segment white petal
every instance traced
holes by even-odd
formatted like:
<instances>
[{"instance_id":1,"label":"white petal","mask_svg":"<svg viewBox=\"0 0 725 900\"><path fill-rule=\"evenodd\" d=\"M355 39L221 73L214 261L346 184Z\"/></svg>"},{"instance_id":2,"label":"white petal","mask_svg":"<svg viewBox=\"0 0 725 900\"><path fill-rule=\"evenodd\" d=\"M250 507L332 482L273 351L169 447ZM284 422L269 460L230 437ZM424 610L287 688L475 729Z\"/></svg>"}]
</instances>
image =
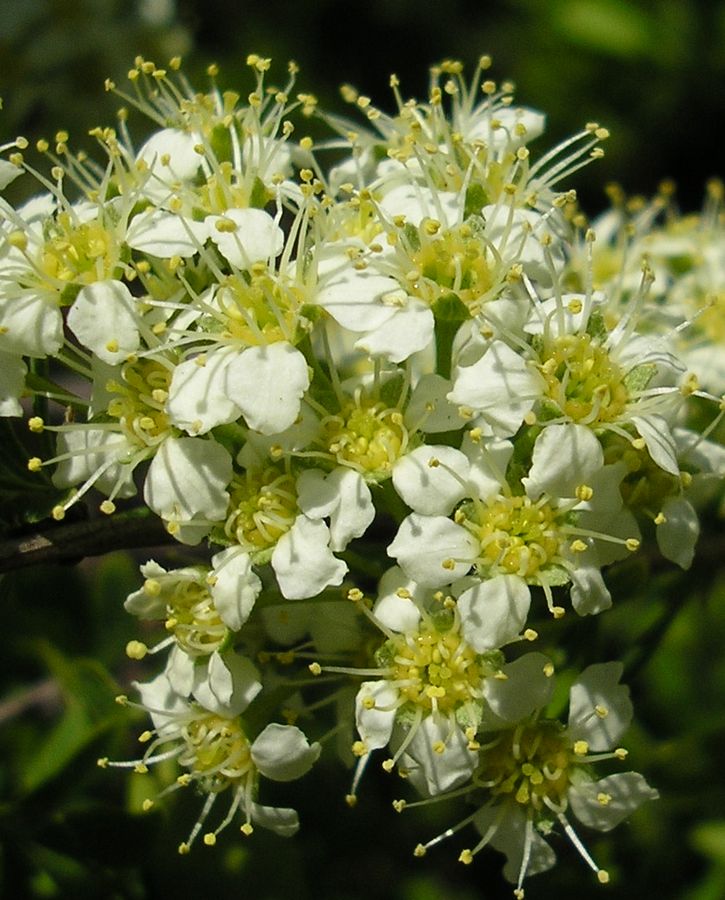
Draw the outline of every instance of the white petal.
<instances>
[{"instance_id":1,"label":"white petal","mask_svg":"<svg viewBox=\"0 0 725 900\"><path fill-rule=\"evenodd\" d=\"M148 506L167 521L185 523L197 518L218 522L224 518L228 504L226 489L232 477L232 460L226 449L214 440L199 438L183 437L166 439L157 452L149 468L144 487L144 497Z\"/></svg>"},{"instance_id":2,"label":"white petal","mask_svg":"<svg viewBox=\"0 0 725 900\"><path fill-rule=\"evenodd\" d=\"M666 520L656 528L656 536L659 549L663 556L686 570L690 568L694 557L695 548L700 532L699 518L691 503L682 496L668 498L664 503L661 511Z\"/></svg>"},{"instance_id":3,"label":"white petal","mask_svg":"<svg viewBox=\"0 0 725 900\"><path fill-rule=\"evenodd\" d=\"M11 297L4 296L0 291L0 351L15 356L28 356L38 358L54 355L63 344L63 320L57 305L57 297L56 293L27 290Z\"/></svg>"},{"instance_id":4,"label":"white petal","mask_svg":"<svg viewBox=\"0 0 725 900\"><path fill-rule=\"evenodd\" d=\"M550 700L554 689L554 678L546 674L551 664L546 656L537 652L525 654L502 668L507 679L487 678L484 682L484 695L492 711L500 718L508 722L518 722L546 706Z\"/></svg>"},{"instance_id":5,"label":"white petal","mask_svg":"<svg viewBox=\"0 0 725 900\"><path fill-rule=\"evenodd\" d=\"M662 416L654 415L647 416L633 416L631 420L641 437L645 440L649 454L657 465L665 471L679 478L680 472L676 456L676 447L668 422Z\"/></svg>"},{"instance_id":6,"label":"white petal","mask_svg":"<svg viewBox=\"0 0 725 900\"><path fill-rule=\"evenodd\" d=\"M281 537L274 549L271 560L281 592L288 599L303 599L315 596L327 586L341 584L348 566L333 555L329 548L330 533L328 527L320 520L314 521L300 514L290 530Z\"/></svg>"},{"instance_id":7,"label":"white petal","mask_svg":"<svg viewBox=\"0 0 725 900\"><path fill-rule=\"evenodd\" d=\"M140 318L136 310L134 299L124 283L113 280L91 283L81 289L69 311L67 321L70 328L81 343L91 350L103 361L113 365L121 362L136 351L141 346L138 328Z\"/></svg>"},{"instance_id":8,"label":"white petal","mask_svg":"<svg viewBox=\"0 0 725 900\"><path fill-rule=\"evenodd\" d=\"M434 335L434 317L429 307L421 301L408 297L403 308L396 309L387 321L376 329L369 331L355 343L355 348L363 351L374 357L382 357L394 363L401 362L413 354L422 350L430 344Z\"/></svg>"},{"instance_id":9,"label":"white petal","mask_svg":"<svg viewBox=\"0 0 725 900\"><path fill-rule=\"evenodd\" d=\"M584 825L604 832L609 831L625 819L645 801L657 799L659 795L657 791L649 786L643 776L634 772L613 774L598 781L591 781L573 785L568 792L569 803L574 814ZM600 798L607 798L603 804Z\"/></svg>"},{"instance_id":10,"label":"white petal","mask_svg":"<svg viewBox=\"0 0 725 900\"><path fill-rule=\"evenodd\" d=\"M303 354L285 341L269 345L249 348L234 358L227 371L227 386L228 398L234 401L241 410L250 427L267 435L279 433L291 426L299 415L301 398L309 386L309 371Z\"/></svg>"},{"instance_id":11,"label":"white petal","mask_svg":"<svg viewBox=\"0 0 725 900\"><path fill-rule=\"evenodd\" d=\"M253 822L257 825L272 831L282 837L291 837L299 831L299 818L295 809L265 806L253 802L249 811Z\"/></svg>"},{"instance_id":12,"label":"white petal","mask_svg":"<svg viewBox=\"0 0 725 900\"><path fill-rule=\"evenodd\" d=\"M427 792L431 795L443 793L463 783L470 777L478 762L478 753L468 749L468 740L454 719L439 715L429 715L424 718L406 749L406 754L418 763L422 770ZM445 747L442 752L433 748L441 744Z\"/></svg>"},{"instance_id":13,"label":"white petal","mask_svg":"<svg viewBox=\"0 0 725 900\"><path fill-rule=\"evenodd\" d=\"M522 809L510 805L501 818L498 806L485 807L475 816L474 823L481 835L487 835L496 821L500 823L490 839L491 846L507 855L507 860L502 873L508 881L515 884L519 881L522 866L525 856L527 860L523 876L537 874L552 867L556 861L554 851L536 831Z\"/></svg>"},{"instance_id":14,"label":"white petal","mask_svg":"<svg viewBox=\"0 0 725 900\"><path fill-rule=\"evenodd\" d=\"M467 530L443 516L428 517L413 513L404 519L395 538L388 548L388 555L396 559L406 575L424 587L439 587L453 582L468 572L478 552L478 544Z\"/></svg>"},{"instance_id":15,"label":"white petal","mask_svg":"<svg viewBox=\"0 0 725 900\"><path fill-rule=\"evenodd\" d=\"M425 515L449 515L458 502L469 495L466 483L470 468L468 460L461 451L446 446L424 445L417 448L397 461L393 468L392 477L393 485L404 502L416 512ZM431 461L437 464L431 466Z\"/></svg>"},{"instance_id":16,"label":"white petal","mask_svg":"<svg viewBox=\"0 0 725 900\"><path fill-rule=\"evenodd\" d=\"M0 158L0 190L4 190L8 185L24 172L23 168Z\"/></svg>"},{"instance_id":17,"label":"white petal","mask_svg":"<svg viewBox=\"0 0 725 900\"><path fill-rule=\"evenodd\" d=\"M208 237L208 226L204 223L185 218L178 214L167 212L161 209L152 208L137 215L131 220L126 235L126 243L131 248L165 260L175 256L190 258L197 253Z\"/></svg>"},{"instance_id":18,"label":"white petal","mask_svg":"<svg viewBox=\"0 0 725 900\"><path fill-rule=\"evenodd\" d=\"M399 696L399 690L391 685L386 681L382 680L363 682L358 690L355 701L355 716L358 733L368 751L385 747L390 739L395 721L396 711L396 706ZM374 700L375 705L371 708L367 708L365 703Z\"/></svg>"},{"instance_id":19,"label":"white petal","mask_svg":"<svg viewBox=\"0 0 725 900\"><path fill-rule=\"evenodd\" d=\"M243 269L249 269L255 262L266 261L279 255L284 245L284 233L271 216L263 210L252 208L226 210L223 216L210 216L205 220L210 238L216 244L223 257L233 265ZM219 230L218 225L232 222L235 227L233 231Z\"/></svg>"},{"instance_id":20,"label":"white petal","mask_svg":"<svg viewBox=\"0 0 725 900\"><path fill-rule=\"evenodd\" d=\"M213 569L210 591L216 609L225 625L233 631L239 631L248 618L262 587L260 580L252 569L250 556L237 547L230 547L212 557L211 561Z\"/></svg>"},{"instance_id":21,"label":"white petal","mask_svg":"<svg viewBox=\"0 0 725 900\"><path fill-rule=\"evenodd\" d=\"M399 296L401 289L397 281L389 277L367 272L357 272L353 271L322 288L317 294L317 303L326 309L340 325L353 331L366 332L377 329L388 321L395 312L395 306L385 304L385 296Z\"/></svg>"},{"instance_id":22,"label":"white petal","mask_svg":"<svg viewBox=\"0 0 725 900\"><path fill-rule=\"evenodd\" d=\"M417 630L421 616L419 605L411 598L414 596L424 605L430 592L422 589L414 582L410 580L398 566L393 566L384 573L380 581L378 589L378 598L373 609L373 615L384 627L400 633L409 633ZM404 593L412 596L400 596L401 589Z\"/></svg>"},{"instance_id":23,"label":"white petal","mask_svg":"<svg viewBox=\"0 0 725 900\"><path fill-rule=\"evenodd\" d=\"M579 615L590 615L597 614L606 609L610 608L612 604L611 595L605 584L600 571L596 566L586 566L578 565L570 574L572 584L570 591L572 606Z\"/></svg>"},{"instance_id":24,"label":"white petal","mask_svg":"<svg viewBox=\"0 0 725 900\"><path fill-rule=\"evenodd\" d=\"M273 780L283 782L294 780L306 774L320 755L320 745L316 742L310 745L304 733L298 727L271 723L260 734L252 744L251 753L255 765L262 775Z\"/></svg>"},{"instance_id":25,"label":"white petal","mask_svg":"<svg viewBox=\"0 0 725 900\"><path fill-rule=\"evenodd\" d=\"M239 354L236 350L214 352L197 358L187 359L175 367L170 385L166 409L173 424L193 435L200 435L221 424L226 424L238 418L240 414L239 407L233 402L228 381L229 367Z\"/></svg>"},{"instance_id":26,"label":"white petal","mask_svg":"<svg viewBox=\"0 0 725 900\"><path fill-rule=\"evenodd\" d=\"M330 516L330 546L333 551L343 551L352 539L362 536L374 519L375 513L370 490L360 474L349 468L339 467L328 474L316 469L305 470L297 480L298 506L309 518L316 519Z\"/></svg>"},{"instance_id":27,"label":"white petal","mask_svg":"<svg viewBox=\"0 0 725 900\"><path fill-rule=\"evenodd\" d=\"M535 442L531 466L528 476L522 479L527 495L534 500L544 493L554 497L572 498L576 496L576 488L583 484L589 484L595 474L603 467L604 459L602 448L597 438L589 428L575 424L556 424L545 427Z\"/></svg>"},{"instance_id":28,"label":"white petal","mask_svg":"<svg viewBox=\"0 0 725 900\"><path fill-rule=\"evenodd\" d=\"M150 174L143 188L144 195L155 201L160 202L167 199L173 192L172 184L193 178L198 170L201 158L194 150L197 140L195 136L177 129L165 128L158 131L142 146L137 155L137 159L148 164Z\"/></svg>"},{"instance_id":29,"label":"white petal","mask_svg":"<svg viewBox=\"0 0 725 900\"><path fill-rule=\"evenodd\" d=\"M462 593L458 601L463 633L469 643L479 652L498 648L518 637L525 623L530 604L530 591L526 583L521 577L514 575L499 575L479 583Z\"/></svg>"},{"instance_id":30,"label":"white petal","mask_svg":"<svg viewBox=\"0 0 725 900\"><path fill-rule=\"evenodd\" d=\"M568 729L568 733L572 741L584 740L592 751L598 752L612 749L629 726L632 718L633 710L628 687L619 683L623 670L623 664L618 661L589 666L571 687Z\"/></svg>"},{"instance_id":31,"label":"white petal","mask_svg":"<svg viewBox=\"0 0 725 900\"><path fill-rule=\"evenodd\" d=\"M472 441L467 431L462 442L461 449L470 462L469 479L477 497L486 498L500 493L502 488L506 483L505 473L513 452L513 443L507 440L497 439L482 439L477 442Z\"/></svg>"},{"instance_id":32,"label":"white petal","mask_svg":"<svg viewBox=\"0 0 725 900\"><path fill-rule=\"evenodd\" d=\"M53 485L60 488L74 486L93 478L95 487L102 492L108 494L114 490L117 497L126 497L133 496L136 490L133 478L134 465L129 464L134 452L125 435L117 432L89 428L76 431L61 432L58 436L57 449L59 454L70 453L70 458L61 461L52 476ZM102 468L104 473L95 477Z\"/></svg>"},{"instance_id":33,"label":"white petal","mask_svg":"<svg viewBox=\"0 0 725 900\"><path fill-rule=\"evenodd\" d=\"M453 389L447 397L451 403L469 408L480 415L499 438L513 435L520 426L525 414L530 410L542 392L543 383L540 375L528 367L524 358L501 341L493 341L483 357L471 366L458 369L455 375Z\"/></svg>"},{"instance_id":34,"label":"white petal","mask_svg":"<svg viewBox=\"0 0 725 900\"><path fill-rule=\"evenodd\" d=\"M215 651L208 660L208 668L206 672L203 664L197 663L195 671L195 681L193 692L196 699L204 708L224 716L232 717L242 713L262 689L258 671L251 661L233 651L221 654Z\"/></svg>"},{"instance_id":35,"label":"white petal","mask_svg":"<svg viewBox=\"0 0 725 900\"><path fill-rule=\"evenodd\" d=\"M422 376L412 392L405 414L405 424L411 431L420 430L428 434L436 433L459 429L463 424L457 408L446 399L452 385L450 381L435 373L429 373Z\"/></svg>"},{"instance_id":36,"label":"white petal","mask_svg":"<svg viewBox=\"0 0 725 900\"><path fill-rule=\"evenodd\" d=\"M177 713L188 711L189 706L185 699L172 686L164 671L149 682L143 683L133 682L133 686L137 689L140 695L142 704L149 709L152 721L160 736L177 733L179 728Z\"/></svg>"}]
</instances>

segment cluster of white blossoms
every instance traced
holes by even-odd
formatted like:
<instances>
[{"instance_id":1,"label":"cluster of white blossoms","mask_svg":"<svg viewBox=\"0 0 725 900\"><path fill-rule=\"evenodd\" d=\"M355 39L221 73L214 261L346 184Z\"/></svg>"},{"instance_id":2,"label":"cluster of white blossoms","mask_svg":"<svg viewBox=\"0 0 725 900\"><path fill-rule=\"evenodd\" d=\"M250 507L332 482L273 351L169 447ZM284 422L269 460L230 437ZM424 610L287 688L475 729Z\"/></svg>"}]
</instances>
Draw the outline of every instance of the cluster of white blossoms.
<instances>
[{"instance_id":1,"label":"cluster of white blossoms","mask_svg":"<svg viewBox=\"0 0 725 900\"><path fill-rule=\"evenodd\" d=\"M656 793L638 773L615 771L627 754L619 742L633 714L620 663L595 660L576 675L553 619L599 614L612 605L606 567L649 548L685 569L692 561L700 528L698 508L723 478L725 452L711 437L723 413L725 310L725 225L717 186L702 216L680 219L659 200L636 207L622 203L588 226L566 179L598 155L608 132L595 123L536 158L528 146L544 129L544 115L514 103L511 84L488 81L486 56L469 82L454 60L433 67L426 101L405 100L391 77L396 109L387 115L349 86L342 93L366 125L319 111L314 95L296 92L294 64L282 88L269 84L269 59L247 58L256 83L247 97L217 88L213 66L209 93L193 92L173 59L166 70L137 58L126 93L116 128L94 128L100 159L70 151L67 133L36 145L50 165L34 165L23 137L0 148L0 189L17 177L36 178L41 192L17 209L0 196L0 413L26 416L25 397L43 400L49 413L27 417L30 431L56 437L54 455L29 459L31 473L49 467L59 497L53 519L99 491L106 516L143 502L181 544L196 545L191 566L168 570L154 560L142 566L143 586L125 601L144 629L126 648L131 659L159 658L156 675L135 687L152 721L138 759L99 763L142 771L173 758L181 773L161 794L193 785L204 797L200 814L179 850L187 853L199 834L208 846L236 819L247 836L257 824L290 836L299 826L295 810L262 805L263 778L285 782L306 774L325 746L355 767L348 802L352 806L374 751L423 798L395 801L395 809L457 797L469 810L457 824L415 849L417 856L470 823L480 835L461 862L489 844L508 856L504 873L522 898L524 878L555 863L546 835L562 830L603 883L608 880L571 823L606 832ZM554 678L554 655L572 683L567 723L550 714ZM132 106L157 124L153 136L137 147L128 126ZM547 652L525 651L547 620ZM221 819L209 816L221 793L230 799Z\"/></svg>"}]
</instances>

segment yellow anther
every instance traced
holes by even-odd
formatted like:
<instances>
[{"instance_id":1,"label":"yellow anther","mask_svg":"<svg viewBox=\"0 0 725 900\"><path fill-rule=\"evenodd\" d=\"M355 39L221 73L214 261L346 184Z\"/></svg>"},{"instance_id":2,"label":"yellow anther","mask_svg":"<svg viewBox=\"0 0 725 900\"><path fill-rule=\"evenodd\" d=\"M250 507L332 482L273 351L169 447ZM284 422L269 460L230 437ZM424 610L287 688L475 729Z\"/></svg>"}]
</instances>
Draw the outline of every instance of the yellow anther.
<instances>
[{"instance_id":1,"label":"yellow anther","mask_svg":"<svg viewBox=\"0 0 725 900\"><path fill-rule=\"evenodd\" d=\"M353 602L359 602L364 599L364 595L362 591L358 588L351 588L347 593L347 599Z\"/></svg>"},{"instance_id":2,"label":"yellow anther","mask_svg":"<svg viewBox=\"0 0 725 900\"><path fill-rule=\"evenodd\" d=\"M626 548L631 552L638 550L640 546L640 541L635 538L628 538L625 542Z\"/></svg>"},{"instance_id":3,"label":"yellow anther","mask_svg":"<svg viewBox=\"0 0 725 900\"><path fill-rule=\"evenodd\" d=\"M604 792L599 792L597 795L597 801L600 805L605 806L609 804L612 798L611 795Z\"/></svg>"},{"instance_id":4,"label":"yellow anther","mask_svg":"<svg viewBox=\"0 0 725 900\"><path fill-rule=\"evenodd\" d=\"M345 797L345 801L349 808L353 808L357 805L357 796L353 794L347 794Z\"/></svg>"},{"instance_id":5,"label":"yellow anther","mask_svg":"<svg viewBox=\"0 0 725 900\"><path fill-rule=\"evenodd\" d=\"M444 753L446 748L445 741L439 740L433 743L432 748L434 752L440 755Z\"/></svg>"},{"instance_id":6,"label":"yellow anther","mask_svg":"<svg viewBox=\"0 0 725 900\"><path fill-rule=\"evenodd\" d=\"M190 852L190 848L187 842L181 842L178 847L178 853L181 855L186 855Z\"/></svg>"},{"instance_id":7,"label":"yellow anther","mask_svg":"<svg viewBox=\"0 0 725 900\"><path fill-rule=\"evenodd\" d=\"M134 767L134 772L137 774L148 774L148 767L142 762L138 762Z\"/></svg>"},{"instance_id":8,"label":"yellow anther","mask_svg":"<svg viewBox=\"0 0 725 900\"><path fill-rule=\"evenodd\" d=\"M458 861L466 865L472 864L473 860L473 855L470 849L463 849L458 857Z\"/></svg>"},{"instance_id":9,"label":"yellow anther","mask_svg":"<svg viewBox=\"0 0 725 900\"><path fill-rule=\"evenodd\" d=\"M217 840L216 835L212 832L207 832L203 837L203 841L205 845L210 847L215 845Z\"/></svg>"},{"instance_id":10,"label":"yellow anther","mask_svg":"<svg viewBox=\"0 0 725 900\"><path fill-rule=\"evenodd\" d=\"M535 629L531 628L527 628L523 634L524 639L530 642L532 642L538 639L538 633Z\"/></svg>"},{"instance_id":11,"label":"yellow anther","mask_svg":"<svg viewBox=\"0 0 725 900\"><path fill-rule=\"evenodd\" d=\"M103 769L108 768L109 764L109 757L102 757L97 759L96 763L98 767Z\"/></svg>"},{"instance_id":12,"label":"yellow anther","mask_svg":"<svg viewBox=\"0 0 725 900\"><path fill-rule=\"evenodd\" d=\"M148 647L144 643L137 640L130 640L126 646L126 654L130 659L140 660L144 658L148 652Z\"/></svg>"},{"instance_id":13,"label":"yellow anther","mask_svg":"<svg viewBox=\"0 0 725 900\"><path fill-rule=\"evenodd\" d=\"M253 827L250 822L245 822L240 828L241 833L246 836L250 836L253 832Z\"/></svg>"},{"instance_id":14,"label":"yellow anther","mask_svg":"<svg viewBox=\"0 0 725 900\"><path fill-rule=\"evenodd\" d=\"M33 416L28 421L28 427L31 432L36 433L42 432L44 428L44 420L38 416Z\"/></svg>"},{"instance_id":15,"label":"yellow anther","mask_svg":"<svg viewBox=\"0 0 725 900\"><path fill-rule=\"evenodd\" d=\"M575 539L570 545L570 550L575 553L579 553L583 552L587 550L587 546L585 542L580 539Z\"/></svg>"},{"instance_id":16,"label":"yellow anther","mask_svg":"<svg viewBox=\"0 0 725 900\"><path fill-rule=\"evenodd\" d=\"M382 762L382 767L385 772L389 773L393 770L395 763L394 759L389 758Z\"/></svg>"},{"instance_id":17,"label":"yellow anther","mask_svg":"<svg viewBox=\"0 0 725 900\"><path fill-rule=\"evenodd\" d=\"M53 508L51 514L53 519L57 521L62 521L65 517L66 510L62 505L58 505Z\"/></svg>"},{"instance_id":18,"label":"yellow anther","mask_svg":"<svg viewBox=\"0 0 725 900\"><path fill-rule=\"evenodd\" d=\"M560 619L565 615L565 611L564 607L558 606L553 606L551 609L551 613L555 619Z\"/></svg>"},{"instance_id":19,"label":"yellow anther","mask_svg":"<svg viewBox=\"0 0 725 900\"><path fill-rule=\"evenodd\" d=\"M116 507L112 500L106 499L99 504L99 509L103 514L107 515L111 515L116 511Z\"/></svg>"},{"instance_id":20,"label":"yellow anther","mask_svg":"<svg viewBox=\"0 0 725 900\"><path fill-rule=\"evenodd\" d=\"M142 804L142 811L146 812L150 811L154 805L154 801L149 798L145 798Z\"/></svg>"},{"instance_id":21,"label":"yellow anther","mask_svg":"<svg viewBox=\"0 0 725 900\"><path fill-rule=\"evenodd\" d=\"M590 485L582 484L576 488L576 495L579 500L583 502L591 500L593 496L593 489Z\"/></svg>"},{"instance_id":22,"label":"yellow anther","mask_svg":"<svg viewBox=\"0 0 725 900\"><path fill-rule=\"evenodd\" d=\"M42 467L42 460L38 457L33 457L28 460L27 467L29 471L34 472L39 471Z\"/></svg>"},{"instance_id":23,"label":"yellow anther","mask_svg":"<svg viewBox=\"0 0 725 900\"><path fill-rule=\"evenodd\" d=\"M602 705L596 705L594 708L595 714L601 719L606 718L609 713L609 709Z\"/></svg>"},{"instance_id":24,"label":"yellow anther","mask_svg":"<svg viewBox=\"0 0 725 900\"><path fill-rule=\"evenodd\" d=\"M402 813L406 806L406 801L403 799L400 799L392 801L392 805L394 809L397 813Z\"/></svg>"},{"instance_id":25,"label":"yellow anther","mask_svg":"<svg viewBox=\"0 0 725 900\"><path fill-rule=\"evenodd\" d=\"M597 878L600 884L605 884L609 883L610 879L609 873L605 869L600 869L597 873Z\"/></svg>"},{"instance_id":26,"label":"yellow anther","mask_svg":"<svg viewBox=\"0 0 725 900\"><path fill-rule=\"evenodd\" d=\"M115 697L115 702L119 705L123 707L127 706L128 702L128 697L122 694Z\"/></svg>"},{"instance_id":27,"label":"yellow anther","mask_svg":"<svg viewBox=\"0 0 725 900\"><path fill-rule=\"evenodd\" d=\"M584 756L588 753L589 747L588 743L584 740L579 740L574 743L573 749L574 753L578 756Z\"/></svg>"},{"instance_id":28,"label":"yellow anther","mask_svg":"<svg viewBox=\"0 0 725 900\"><path fill-rule=\"evenodd\" d=\"M161 583L155 579L150 578L145 580L143 587L144 593L151 597L155 597L159 595L161 591Z\"/></svg>"},{"instance_id":29,"label":"yellow anther","mask_svg":"<svg viewBox=\"0 0 725 900\"><path fill-rule=\"evenodd\" d=\"M310 672L313 676L319 676L322 672L322 668L318 662L314 662L309 664L308 668Z\"/></svg>"},{"instance_id":30,"label":"yellow anther","mask_svg":"<svg viewBox=\"0 0 725 900\"><path fill-rule=\"evenodd\" d=\"M191 773L183 773L176 778L176 784L182 787L186 787L190 785L192 781Z\"/></svg>"},{"instance_id":31,"label":"yellow anther","mask_svg":"<svg viewBox=\"0 0 725 900\"><path fill-rule=\"evenodd\" d=\"M654 524L659 525L666 523L667 519L661 510L654 518Z\"/></svg>"},{"instance_id":32,"label":"yellow anther","mask_svg":"<svg viewBox=\"0 0 725 900\"><path fill-rule=\"evenodd\" d=\"M427 850L425 846L419 843L415 848L413 852L413 856L420 858L426 855Z\"/></svg>"},{"instance_id":33,"label":"yellow anther","mask_svg":"<svg viewBox=\"0 0 725 900\"><path fill-rule=\"evenodd\" d=\"M146 730L139 735L138 740L141 743L146 743L151 740L153 736L153 732L149 730Z\"/></svg>"},{"instance_id":34,"label":"yellow anther","mask_svg":"<svg viewBox=\"0 0 725 900\"><path fill-rule=\"evenodd\" d=\"M375 702L375 698L371 696L366 696L362 701L362 705L366 710L370 710L374 709L376 704Z\"/></svg>"},{"instance_id":35,"label":"yellow anther","mask_svg":"<svg viewBox=\"0 0 725 900\"><path fill-rule=\"evenodd\" d=\"M367 747L363 741L357 741L353 742L351 749L354 756L359 757L366 755L368 751Z\"/></svg>"},{"instance_id":36,"label":"yellow anther","mask_svg":"<svg viewBox=\"0 0 725 900\"><path fill-rule=\"evenodd\" d=\"M642 437L638 437L631 441L631 445L634 449L639 450L643 450L646 446L646 442Z\"/></svg>"},{"instance_id":37,"label":"yellow anther","mask_svg":"<svg viewBox=\"0 0 725 900\"><path fill-rule=\"evenodd\" d=\"M617 759L621 761L626 759L628 755L628 751L624 748L619 747L614 750L614 755Z\"/></svg>"}]
</instances>

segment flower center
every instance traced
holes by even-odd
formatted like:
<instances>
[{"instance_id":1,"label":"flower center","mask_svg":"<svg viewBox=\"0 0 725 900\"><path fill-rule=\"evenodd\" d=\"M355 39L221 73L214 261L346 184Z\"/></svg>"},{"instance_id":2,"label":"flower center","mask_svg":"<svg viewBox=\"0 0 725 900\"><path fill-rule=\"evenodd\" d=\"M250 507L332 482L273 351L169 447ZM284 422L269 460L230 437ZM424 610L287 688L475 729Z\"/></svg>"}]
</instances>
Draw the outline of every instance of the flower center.
<instances>
[{"instance_id":1,"label":"flower center","mask_svg":"<svg viewBox=\"0 0 725 900\"><path fill-rule=\"evenodd\" d=\"M210 593L205 586L194 581L181 581L176 584L173 592L167 600L167 617L165 625L167 631L171 632L182 649L192 656L210 655L221 646L227 635L227 629L217 611Z\"/></svg>"},{"instance_id":2,"label":"flower center","mask_svg":"<svg viewBox=\"0 0 725 900\"><path fill-rule=\"evenodd\" d=\"M282 341L296 342L300 322L299 311L303 302L301 289L283 283L278 276L272 276L264 265L254 266L248 277L242 274L229 276L221 285L217 294L225 336L248 346L261 346Z\"/></svg>"},{"instance_id":3,"label":"flower center","mask_svg":"<svg viewBox=\"0 0 725 900\"><path fill-rule=\"evenodd\" d=\"M467 223L445 231L431 238L425 233L425 221L419 231L421 248L410 254L410 259L419 277L412 282L412 293L432 305L441 296L454 293L467 308L472 317L480 312L481 304L494 282L490 252L487 245L476 233L474 228Z\"/></svg>"},{"instance_id":4,"label":"flower center","mask_svg":"<svg viewBox=\"0 0 725 900\"><path fill-rule=\"evenodd\" d=\"M410 703L426 712L436 709L443 713L450 713L468 702L481 699L483 679L494 674L495 669L473 650L461 636L458 618L441 615L423 618L417 632L410 634L400 634L388 640L378 652L379 663L393 669L389 679L399 687L401 703Z\"/></svg>"},{"instance_id":5,"label":"flower center","mask_svg":"<svg viewBox=\"0 0 725 900\"><path fill-rule=\"evenodd\" d=\"M404 424L402 415L398 409L386 407L382 402L369 404L359 397L337 415L328 416L322 420L323 435L322 440L340 465L347 466L374 480L389 477L394 463L405 451L408 445L408 432Z\"/></svg>"},{"instance_id":6,"label":"flower center","mask_svg":"<svg viewBox=\"0 0 725 900\"><path fill-rule=\"evenodd\" d=\"M624 382L624 374L619 366L611 360L606 350L593 342L591 336L585 333L577 335L563 335L553 340L544 356L540 370L546 382L546 395L570 420L590 425L614 421L623 416L628 400L628 392Z\"/></svg>"},{"instance_id":7,"label":"flower center","mask_svg":"<svg viewBox=\"0 0 725 900\"><path fill-rule=\"evenodd\" d=\"M534 502L526 496L499 496L489 503L465 504L456 511L455 520L473 534L480 544L479 556L476 565L481 575L516 574L524 578L534 578L537 573L555 560L565 537L560 533L556 519L558 511L546 503Z\"/></svg>"},{"instance_id":8,"label":"flower center","mask_svg":"<svg viewBox=\"0 0 725 900\"><path fill-rule=\"evenodd\" d=\"M227 536L250 552L269 549L292 527L298 512L296 486L296 479L291 475L271 466L262 471L247 470L244 474L233 479L230 490L230 505L224 530Z\"/></svg>"},{"instance_id":9,"label":"flower center","mask_svg":"<svg viewBox=\"0 0 725 900\"><path fill-rule=\"evenodd\" d=\"M182 733L186 746L178 757L179 763L192 771L195 779L205 792L217 793L249 776L254 771L249 742L238 719L226 719L213 714L207 714L194 719L183 728Z\"/></svg>"},{"instance_id":10,"label":"flower center","mask_svg":"<svg viewBox=\"0 0 725 900\"><path fill-rule=\"evenodd\" d=\"M61 213L54 224L53 233L46 241L43 247L40 262L43 272L52 280L88 284L106 279L111 276L118 261L115 238L97 221L74 225L68 213Z\"/></svg>"},{"instance_id":11,"label":"flower center","mask_svg":"<svg viewBox=\"0 0 725 900\"><path fill-rule=\"evenodd\" d=\"M511 796L516 802L537 812L547 810L547 800L556 807L565 808L567 804L566 794L570 783L570 768L575 759L560 723L546 720L531 724L523 724L502 733L494 744L481 753L481 763L474 777L474 782L490 790L493 796Z\"/></svg>"},{"instance_id":12,"label":"flower center","mask_svg":"<svg viewBox=\"0 0 725 900\"><path fill-rule=\"evenodd\" d=\"M157 444L167 436L170 428L169 421L164 409L172 374L171 371L156 361L148 359L126 364L122 367L121 374L123 382L110 381L106 386L107 391L118 395L110 400L107 409L108 415L119 420L123 432L132 445L141 446L152 446Z\"/></svg>"}]
</instances>

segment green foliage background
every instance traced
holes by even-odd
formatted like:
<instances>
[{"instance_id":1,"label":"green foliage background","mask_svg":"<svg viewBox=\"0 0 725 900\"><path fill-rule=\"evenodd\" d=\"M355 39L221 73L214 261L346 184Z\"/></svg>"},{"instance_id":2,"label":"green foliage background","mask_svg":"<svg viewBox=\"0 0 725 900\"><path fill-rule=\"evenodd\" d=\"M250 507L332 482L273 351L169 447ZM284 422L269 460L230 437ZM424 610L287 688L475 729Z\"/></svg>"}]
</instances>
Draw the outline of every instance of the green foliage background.
<instances>
[{"instance_id":1,"label":"green foliage background","mask_svg":"<svg viewBox=\"0 0 725 900\"><path fill-rule=\"evenodd\" d=\"M324 105L342 110L336 85L348 80L385 105L389 72L396 71L407 95L424 93L428 64L450 55L472 63L483 51L494 54L494 76L516 81L519 100L549 114L549 140L561 138L592 118L613 131L605 160L587 171L578 185L584 206L593 212L603 206L602 186L614 178L630 192L650 193L664 176L675 177L684 209L698 208L705 179L725 171L714 130L725 114L725 3L684 0L527 0L423 2L419 0L279 1L273 6L225 0L3 0L0 4L0 81L2 134L39 138L65 127L80 146L89 126L112 121L116 103L101 87L109 74L120 83L136 53L163 62L175 53L186 57L185 72L200 86L209 61L221 64L223 85L239 87L248 51L298 61L302 68L300 87L316 92ZM342 802L350 777L331 760L284 796L302 812L303 831L289 842L257 832L249 842L228 834L213 851L203 847L182 860L174 850L197 812L195 799L142 816L137 811L152 787L122 773L96 770L97 756L131 757L139 723L112 702L115 693L146 673L122 653L135 628L120 604L137 585L137 565L148 553L14 572L0 581L0 760L0 893L19 898L249 897L258 900L436 900L511 897L495 854L482 854L470 868L456 864L457 848L442 846L424 860L413 860L411 848L450 825L456 812L444 809L396 816L389 806L398 789L389 775L371 773L354 812ZM612 835L589 840L594 856L612 872L612 885L599 889L565 840L556 847L561 865L528 885L529 897L652 897L668 900L721 900L725 895L725 785L721 764L725 729L725 593L719 522L712 514L695 568L685 575L635 559L614 580L615 609L595 622L571 618L565 639L589 662L625 656L638 721L628 739L632 762L663 794ZM24 495L7 460L10 436L3 431L1 490L16 500Z\"/></svg>"}]
</instances>

